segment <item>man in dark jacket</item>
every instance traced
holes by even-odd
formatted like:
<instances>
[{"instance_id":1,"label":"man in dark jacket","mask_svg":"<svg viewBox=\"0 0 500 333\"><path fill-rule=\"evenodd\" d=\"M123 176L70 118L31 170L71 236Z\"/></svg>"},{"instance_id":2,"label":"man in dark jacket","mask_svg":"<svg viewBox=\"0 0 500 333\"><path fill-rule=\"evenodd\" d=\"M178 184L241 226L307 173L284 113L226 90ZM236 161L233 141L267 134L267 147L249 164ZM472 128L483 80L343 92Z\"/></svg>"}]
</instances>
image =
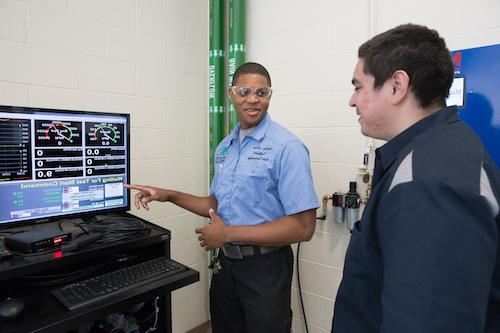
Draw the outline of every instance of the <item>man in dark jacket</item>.
<instances>
[{"instance_id":1,"label":"man in dark jacket","mask_svg":"<svg viewBox=\"0 0 500 333\"><path fill-rule=\"evenodd\" d=\"M422 26L407 24L395 28L374 37L360 47L352 81L355 89L349 104L356 108L363 135L389 141L377 150L373 182L373 193L364 211L362 219L355 226L346 257L343 279L336 300L332 329L333 333L431 333L500 332L500 272L499 231L500 173L478 138L458 117L456 107L445 107L445 101L453 78L454 70L449 51L437 32Z\"/></svg>"}]
</instances>

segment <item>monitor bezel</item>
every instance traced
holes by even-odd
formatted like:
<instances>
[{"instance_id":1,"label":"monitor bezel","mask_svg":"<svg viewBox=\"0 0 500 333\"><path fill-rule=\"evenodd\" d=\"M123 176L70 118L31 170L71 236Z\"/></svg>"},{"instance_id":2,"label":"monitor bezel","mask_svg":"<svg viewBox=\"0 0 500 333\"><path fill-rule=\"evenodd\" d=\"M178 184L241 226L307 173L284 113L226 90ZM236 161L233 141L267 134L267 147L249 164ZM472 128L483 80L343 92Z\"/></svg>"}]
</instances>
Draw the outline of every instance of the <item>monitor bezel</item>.
<instances>
[{"instance_id":1,"label":"monitor bezel","mask_svg":"<svg viewBox=\"0 0 500 333\"><path fill-rule=\"evenodd\" d=\"M131 175L130 170L131 158L130 151L131 147L130 134L130 114L126 113L99 111L88 111L68 109L59 109L35 107L20 106L0 105L0 113L16 113L20 114L25 113L29 114L44 113L54 113L73 115L77 115L116 116L126 117L126 147L127 159L126 171L127 177L126 182L131 184ZM72 213L62 214L50 217L41 217L0 223L0 230L15 228L63 220L80 218L86 220L98 215L114 213L125 213L130 210L131 206L130 189L126 189L127 197L127 202L126 206L114 208L104 208L93 211L87 211Z\"/></svg>"}]
</instances>

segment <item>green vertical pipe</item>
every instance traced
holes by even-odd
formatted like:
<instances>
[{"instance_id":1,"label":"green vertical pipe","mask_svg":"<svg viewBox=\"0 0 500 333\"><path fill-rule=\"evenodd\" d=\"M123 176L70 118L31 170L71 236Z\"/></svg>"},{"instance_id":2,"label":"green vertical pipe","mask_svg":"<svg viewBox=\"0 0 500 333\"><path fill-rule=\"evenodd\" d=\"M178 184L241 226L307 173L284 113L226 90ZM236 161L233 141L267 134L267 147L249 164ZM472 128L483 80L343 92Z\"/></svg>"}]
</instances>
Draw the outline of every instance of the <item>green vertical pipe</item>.
<instances>
[{"instance_id":1,"label":"green vertical pipe","mask_svg":"<svg viewBox=\"0 0 500 333\"><path fill-rule=\"evenodd\" d=\"M224 137L224 107L225 95L224 72L224 44L225 40L224 25L224 0L210 0L210 26L209 59L209 135L210 175L210 181L212 181L214 173L214 153L217 146Z\"/></svg>"},{"instance_id":2,"label":"green vertical pipe","mask_svg":"<svg viewBox=\"0 0 500 333\"><path fill-rule=\"evenodd\" d=\"M246 0L229 0L229 34L228 38L229 42L228 67L228 85L232 83L233 76L237 68L245 62L246 48ZM239 121L234 105L230 99L228 99L228 124L226 133L230 132Z\"/></svg>"}]
</instances>

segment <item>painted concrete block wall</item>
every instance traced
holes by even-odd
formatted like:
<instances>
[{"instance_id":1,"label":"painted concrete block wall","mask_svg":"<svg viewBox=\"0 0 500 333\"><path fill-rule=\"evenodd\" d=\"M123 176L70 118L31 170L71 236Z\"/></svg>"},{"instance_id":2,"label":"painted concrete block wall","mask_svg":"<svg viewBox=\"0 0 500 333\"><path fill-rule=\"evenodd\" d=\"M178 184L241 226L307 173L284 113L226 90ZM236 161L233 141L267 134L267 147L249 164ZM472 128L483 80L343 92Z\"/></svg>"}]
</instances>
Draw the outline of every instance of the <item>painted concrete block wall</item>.
<instances>
[{"instance_id":1,"label":"painted concrete block wall","mask_svg":"<svg viewBox=\"0 0 500 333\"><path fill-rule=\"evenodd\" d=\"M448 46L452 50L500 43L500 2L496 0L480 0L472 2L464 0L431 1L427 0L362 0L358 1L338 0L249 0L248 5L248 52L247 59L261 63L270 71L274 90L269 112L273 118L300 136L310 150L314 181L319 200L325 194L348 190L348 181L358 180L358 167L361 163L366 141L360 132L355 111L347 105L352 91L351 80L354 67L357 60L357 47L373 34L377 34L397 25L410 22L427 25L438 30L447 41ZM307 319L310 333L330 332L335 297L341 279L345 253L350 237L344 226L333 224L331 210L328 210L329 218L325 221L318 221L317 230L312 240L300 246L300 273ZM293 332L305 332L299 302L297 280L294 276L292 299L294 316Z\"/></svg>"},{"instance_id":2,"label":"painted concrete block wall","mask_svg":"<svg viewBox=\"0 0 500 333\"><path fill-rule=\"evenodd\" d=\"M200 195L207 194L207 119L206 68L208 48L208 1L202 0L0 0L0 104L78 110L131 113L132 130L132 181L187 191ZM184 332L208 320L206 252L199 247L193 228L203 225L206 221L169 204L155 204L149 212L132 210L137 214L172 231L172 254L173 258L201 272L201 281L173 293L173 332Z\"/></svg>"}]
</instances>

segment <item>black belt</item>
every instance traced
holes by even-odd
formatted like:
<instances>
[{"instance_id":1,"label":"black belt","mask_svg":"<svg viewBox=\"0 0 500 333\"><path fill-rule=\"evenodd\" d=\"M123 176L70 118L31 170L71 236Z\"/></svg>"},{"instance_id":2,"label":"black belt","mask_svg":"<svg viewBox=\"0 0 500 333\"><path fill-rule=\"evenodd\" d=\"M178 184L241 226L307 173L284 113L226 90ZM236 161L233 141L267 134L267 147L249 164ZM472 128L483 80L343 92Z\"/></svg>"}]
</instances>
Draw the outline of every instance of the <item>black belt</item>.
<instances>
[{"instance_id":1,"label":"black belt","mask_svg":"<svg viewBox=\"0 0 500 333\"><path fill-rule=\"evenodd\" d=\"M269 246L247 245L240 245L226 244L221 248L225 256L232 259L241 259L244 257L257 255L271 253L279 250L282 246Z\"/></svg>"}]
</instances>

